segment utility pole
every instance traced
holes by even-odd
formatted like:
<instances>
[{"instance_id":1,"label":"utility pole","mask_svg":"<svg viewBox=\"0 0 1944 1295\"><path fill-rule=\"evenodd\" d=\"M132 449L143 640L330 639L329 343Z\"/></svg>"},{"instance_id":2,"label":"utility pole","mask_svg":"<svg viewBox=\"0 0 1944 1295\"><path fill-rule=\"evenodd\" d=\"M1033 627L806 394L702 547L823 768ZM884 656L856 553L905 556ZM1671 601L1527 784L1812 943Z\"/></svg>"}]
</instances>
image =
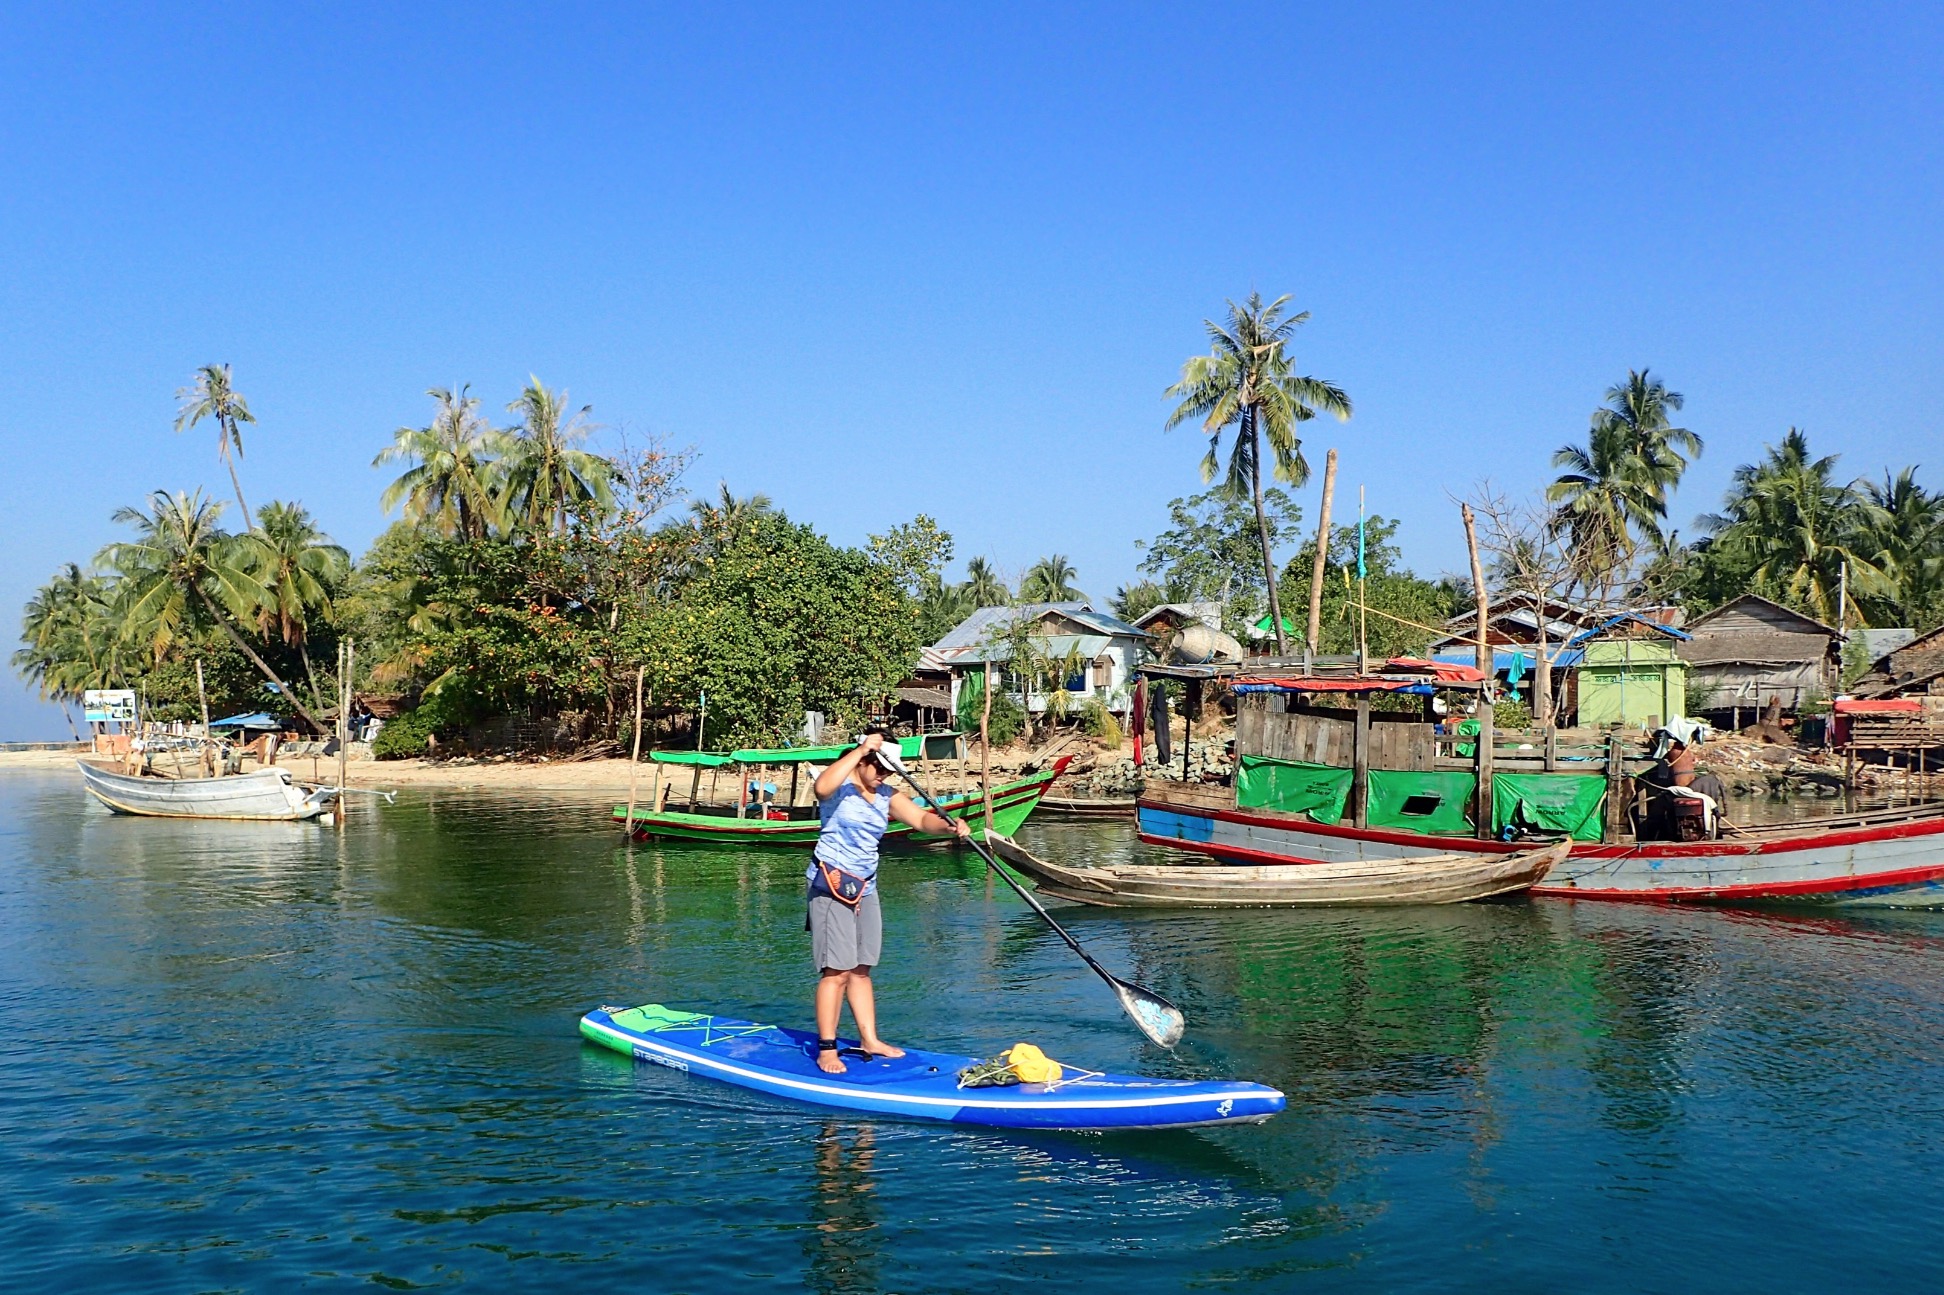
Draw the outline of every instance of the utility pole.
<instances>
[{"instance_id":1,"label":"utility pole","mask_svg":"<svg viewBox=\"0 0 1944 1295\"><path fill-rule=\"evenodd\" d=\"M1322 588L1330 536L1330 523L1338 455L1333 447L1327 453L1321 501L1321 512L1312 569L1305 652L1305 674L1313 671L1321 625Z\"/></svg>"}]
</instances>

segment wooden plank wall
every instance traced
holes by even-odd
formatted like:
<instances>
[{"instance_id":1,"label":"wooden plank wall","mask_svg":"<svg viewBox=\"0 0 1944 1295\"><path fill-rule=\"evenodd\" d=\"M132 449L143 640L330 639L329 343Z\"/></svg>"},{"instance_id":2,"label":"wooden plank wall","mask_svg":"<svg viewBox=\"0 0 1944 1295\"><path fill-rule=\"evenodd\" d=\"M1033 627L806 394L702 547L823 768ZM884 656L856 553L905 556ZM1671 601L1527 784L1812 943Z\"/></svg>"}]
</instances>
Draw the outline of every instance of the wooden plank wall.
<instances>
[{"instance_id":1,"label":"wooden plank wall","mask_svg":"<svg viewBox=\"0 0 1944 1295\"><path fill-rule=\"evenodd\" d=\"M1301 705L1288 712L1263 704L1272 698L1259 694L1245 698L1237 711L1237 752L1348 768L1354 765L1355 709ZM1405 712L1373 711L1371 715L1371 745L1368 767L1386 770L1430 770L1437 767L1435 735L1421 716Z\"/></svg>"}]
</instances>

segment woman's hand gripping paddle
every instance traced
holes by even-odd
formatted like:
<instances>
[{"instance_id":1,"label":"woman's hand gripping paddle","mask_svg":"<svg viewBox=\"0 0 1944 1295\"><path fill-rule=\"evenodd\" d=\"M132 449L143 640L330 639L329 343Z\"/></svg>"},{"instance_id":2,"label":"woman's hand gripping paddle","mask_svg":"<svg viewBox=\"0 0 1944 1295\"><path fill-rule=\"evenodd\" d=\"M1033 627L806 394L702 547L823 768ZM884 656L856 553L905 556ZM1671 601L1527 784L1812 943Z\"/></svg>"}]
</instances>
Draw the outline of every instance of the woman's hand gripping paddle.
<instances>
[{"instance_id":1,"label":"woman's hand gripping paddle","mask_svg":"<svg viewBox=\"0 0 1944 1295\"><path fill-rule=\"evenodd\" d=\"M1041 903L1004 868L981 841L968 836L967 841L981 855L991 870L998 875L1086 962L1088 966L1112 988L1124 1010L1145 1035L1161 1046L1173 1048L1185 1033L1185 1017L1176 1006L1150 989L1125 981L1105 969L1077 940L1051 916ZM948 822L956 821L903 764L895 745L886 744L873 753L878 760L896 771L933 811Z\"/></svg>"}]
</instances>

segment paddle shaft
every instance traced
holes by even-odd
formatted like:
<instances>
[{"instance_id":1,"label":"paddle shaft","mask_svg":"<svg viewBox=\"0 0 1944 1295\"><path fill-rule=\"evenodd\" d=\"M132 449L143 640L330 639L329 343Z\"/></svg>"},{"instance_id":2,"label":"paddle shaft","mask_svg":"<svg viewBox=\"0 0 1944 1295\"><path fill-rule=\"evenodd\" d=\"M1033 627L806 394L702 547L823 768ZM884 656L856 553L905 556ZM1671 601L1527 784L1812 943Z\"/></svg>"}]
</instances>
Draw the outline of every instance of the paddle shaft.
<instances>
[{"instance_id":1,"label":"paddle shaft","mask_svg":"<svg viewBox=\"0 0 1944 1295\"><path fill-rule=\"evenodd\" d=\"M982 841L968 835L966 840L982 857L990 869L998 875L1066 942L1088 965L1094 972L1114 986L1129 984L1107 970L1046 910L1042 904L1003 867ZM897 771L928 805L931 810L949 823L957 822L911 772L900 765Z\"/></svg>"}]
</instances>

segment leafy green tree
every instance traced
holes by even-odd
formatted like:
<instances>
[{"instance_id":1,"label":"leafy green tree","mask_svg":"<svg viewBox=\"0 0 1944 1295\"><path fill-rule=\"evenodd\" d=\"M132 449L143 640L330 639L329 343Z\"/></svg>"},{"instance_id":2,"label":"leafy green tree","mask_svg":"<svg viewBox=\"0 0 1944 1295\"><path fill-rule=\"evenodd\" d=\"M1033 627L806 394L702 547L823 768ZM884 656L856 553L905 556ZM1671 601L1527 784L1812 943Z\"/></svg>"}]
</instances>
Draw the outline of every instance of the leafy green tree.
<instances>
[{"instance_id":1,"label":"leafy green tree","mask_svg":"<svg viewBox=\"0 0 1944 1295\"><path fill-rule=\"evenodd\" d=\"M158 663L177 645L209 627L221 632L263 675L301 718L321 732L323 727L272 667L240 634L236 624L252 622L270 594L259 573L263 564L261 545L251 536L230 536L219 527L221 504L204 500L200 491L190 494L156 491L145 510L125 506L114 514L114 521L135 527L136 539L107 546L99 560L117 573L115 607L126 636L142 644Z\"/></svg>"},{"instance_id":2,"label":"leafy green tree","mask_svg":"<svg viewBox=\"0 0 1944 1295\"><path fill-rule=\"evenodd\" d=\"M1021 582L1019 596L1022 602L1052 602L1085 600L1087 596L1072 584L1078 574L1064 555L1055 554L1041 559L1027 571Z\"/></svg>"},{"instance_id":3,"label":"leafy green tree","mask_svg":"<svg viewBox=\"0 0 1944 1295\"><path fill-rule=\"evenodd\" d=\"M942 583L942 569L951 560L954 550L954 538L929 515L920 514L910 522L899 524L883 535L869 535L867 548L874 560L891 572L908 593L918 595L929 581Z\"/></svg>"},{"instance_id":4,"label":"leafy green tree","mask_svg":"<svg viewBox=\"0 0 1944 1295\"><path fill-rule=\"evenodd\" d=\"M974 557L967 563L967 579L964 584L976 608L1008 605L1012 600L1012 592L985 557Z\"/></svg>"},{"instance_id":5,"label":"leafy green tree","mask_svg":"<svg viewBox=\"0 0 1944 1295\"><path fill-rule=\"evenodd\" d=\"M1266 440L1276 478L1301 487L1309 472L1295 428L1321 411L1348 420L1352 402L1341 389L1326 381L1296 374L1287 346L1296 328L1308 320L1308 311L1284 318L1287 295L1265 304L1257 293L1240 305L1230 300L1227 324L1204 321L1213 344L1210 354L1191 357L1183 366L1181 379L1164 393L1180 402L1165 423L1170 429L1196 417L1211 441L1201 469L1204 481L1213 481L1220 470L1220 441L1225 428L1236 429L1223 486L1234 497L1251 499L1257 517L1264 587L1267 591L1279 655L1286 653L1271 536L1263 501L1261 465Z\"/></svg>"},{"instance_id":6,"label":"leafy green tree","mask_svg":"<svg viewBox=\"0 0 1944 1295\"><path fill-rule=\"evenodd\" d=\"M920 646L918 611L897 574L862 551L836 547L813 530L777 514L753 518L678 598L649 619L642 643L657 697L691 699L706 689L709 699L707 740L713 743L774 743L795 733L806 710L820 710L840 723L855 723L906 676Z\"/></svg>"},{"instance_id":7,"label":"leafy green tree","mask_svg":"<svg viewBox=\"0 0 1944 1295\"><path fill-rule=\"evenodd\" d=\"M1260 554L1260 536L1266 530L1272 547L1298 534L1302 512L1284 491L1273 486L1262 491L1262 514L1258 520L1250 501L1220 487L1189 498L1169 501L1170 526L1150 541L1136 543L1146 552L1139 570L1160 579L1171 596L1157 601L1218 601L1222 606L1222 627L1239 637L1264 613L1266 602ZM1302 590L1301 604L1307 605L1307 589Z\"/></svg>"},{"instance_id":8,"label":"leafy green tree","mask_svg":"<svg viewBox=\"0 0 1944 1295\"><path fill-rule=\"evenodd\" d=\"M405 519L462 539L482 539L501 521L502 463L498 460L507 450L507 436L493 429L479 413L480 401L470 395L469 385L456 389L429 389L437 407L432 422L424 428L401 427L394 433L394 441L373 460L374 467L396 462L412 464L382 493L379 506L387 512L403 503Z\"/></svg>"},{"instance_id":9,"label":"leafy green tree","mask_svg":"<svg viewBox=\"0 0 1944 1295\"><path fill-rule=\"evenodd\" d=\"M235 461L243 456L243 443L240 431L241 424L256 422L243 395L234 388L229 364L209 364L198 369L190 386L177 390L179 408L175 426L179 434L207 417L217 426L219 458L229 472L246 532L253 528L250 512L244 499Z\"/></svg>"},{"instance_id":10,"label":"leafy green tree","mask_svg":"<svg viewBox=\"0 0 1944 1295\"><path fill-rule=\"evenodd\" d=\"M501 506L509 524L516 524L533 533L563 530L577 505L590 504L602 509L613 507L614 463L581 447L595 429L591 419L591 404L569 413L566 390L550 391L534 376L507 409L519 415L519 423L510 430L503 461L505 497Z\"/></svg>"},{"instance_id":11,"label":"leafy green tree","mask_svg":"<svg viewBox=\"0 0 1944 1295\"><path fill-rule=\"evenodd\" d=\"M1399 524L1377 514L1366 519L1364 544L1366 575L1364 582L1367 636L1371 660L1380 661L1399 655L1421 656L1456 609L1458 589L1453 583L1424 580L1406 567L1394 538ZM1358 646L1357 526L1333 526L1325 564L1320 653L1353 654ZM1308 574L1313 566L1315 543L1313 538L1285 570L1285 595L1308 603Z\"/></svg>"},{"instance_id":12,"label":"leafy green tree","mask_svg":"<svg viewBox=\"0 0 1944 1295\"><path fill-rule=\"evenodd\" d=\"M312 618L331 616L333 592L343 583L351 566L349 555L317 527L312 516L298 503L271 502L261 510L256 534L258 574L267 595L257 614L258 627L266 639L273 634L298 651L315 704L323 711L325 704L308 650Z\"/></svg>"}]
</instances>

